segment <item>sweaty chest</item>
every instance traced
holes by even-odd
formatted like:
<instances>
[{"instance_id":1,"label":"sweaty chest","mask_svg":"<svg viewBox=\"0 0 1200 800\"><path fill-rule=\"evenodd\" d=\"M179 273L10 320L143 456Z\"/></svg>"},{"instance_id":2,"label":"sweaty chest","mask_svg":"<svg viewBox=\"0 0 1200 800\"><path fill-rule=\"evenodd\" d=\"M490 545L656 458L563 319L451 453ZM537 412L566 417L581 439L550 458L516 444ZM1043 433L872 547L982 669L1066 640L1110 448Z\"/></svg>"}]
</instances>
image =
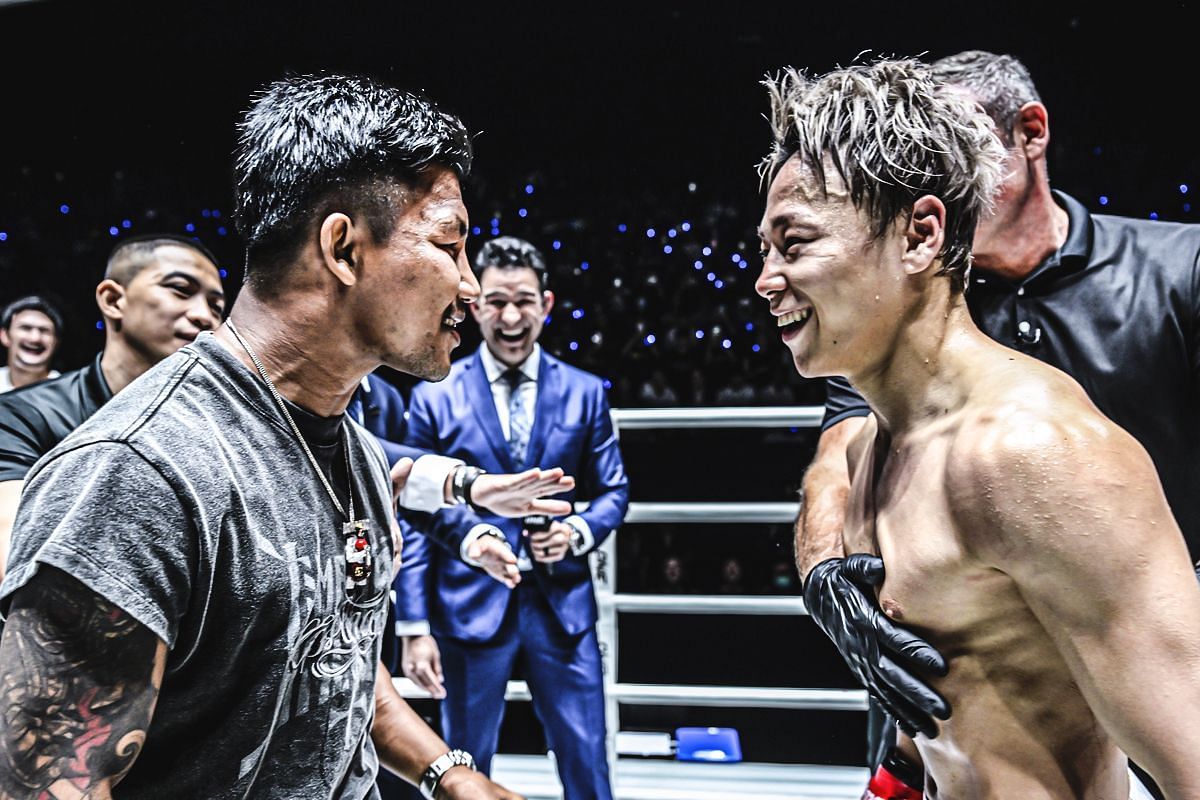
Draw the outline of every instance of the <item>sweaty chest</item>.
<instances>
[{"instance_id":1,"label":"sweaty chest","mask_svg":"<svg viewBox=\"0 0 1200 800\"><path fill-rule=\"evenodd\" d=\"M973 628L988 617L986 597L991 582L1004 579L999 574L977 562L971 551L969 539L957 524L945 483L947 449L937 443L891 450L885 458L876 459L872 452L857 466L852 481L844 537L845 553L867 552L879 555L885 563L886 578L879 591L880 607L897 622L954 638L957 633Z\"/></svg>"}]
</instances>

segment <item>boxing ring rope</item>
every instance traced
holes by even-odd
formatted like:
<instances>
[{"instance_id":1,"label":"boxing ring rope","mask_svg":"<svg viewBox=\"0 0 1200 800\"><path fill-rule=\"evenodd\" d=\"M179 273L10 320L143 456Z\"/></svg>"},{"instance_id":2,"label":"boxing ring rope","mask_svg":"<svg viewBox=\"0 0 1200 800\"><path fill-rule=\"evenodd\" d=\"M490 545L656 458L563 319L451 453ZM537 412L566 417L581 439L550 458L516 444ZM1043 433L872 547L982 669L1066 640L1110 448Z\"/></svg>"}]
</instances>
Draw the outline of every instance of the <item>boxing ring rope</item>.
<instances>
[{"instance_id":1,"label":"boxing ring rope","mask_svg":"<svg viewBox=\"0 0 1200 800\"><path fill-rule=\"evenodd\" d=\"M841 711L866 711L868 694L862 690L649 684L630 684L617 681L618 613L712 615L802 615L807 613L801 597L674 595L616 593L615 580L617 530L589 556L599 613L597 632L605 678L607 742L611 773L617 775L616 739L620 729L620 705L692 706ZM742 428L818 428L825 412L823 407L724 407L696 408L613 409L612 417L617 436L627 430ZM799 506L794 502L631 502L624 523L641 524L683 523L700 524L732 523L753 524L793 523ZM429 698L428 693L406 678L395 678L396 687L405 698ZM527 701L531 698L526 682L509 681L505 699L512 701Z\"/></svg>"}]
</instances>

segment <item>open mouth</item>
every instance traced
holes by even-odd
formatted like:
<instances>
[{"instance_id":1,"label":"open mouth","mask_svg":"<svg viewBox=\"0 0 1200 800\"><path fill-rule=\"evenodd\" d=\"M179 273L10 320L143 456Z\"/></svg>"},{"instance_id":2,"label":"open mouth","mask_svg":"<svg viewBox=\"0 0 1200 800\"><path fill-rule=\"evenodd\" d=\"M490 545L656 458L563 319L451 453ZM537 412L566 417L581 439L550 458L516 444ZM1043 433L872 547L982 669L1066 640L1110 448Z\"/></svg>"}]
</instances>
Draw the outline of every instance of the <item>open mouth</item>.
<instances>
[{"instance_id":1,"label":"open mouth","mask_svg":"<svg viewBox=\"0 0 1200 800\"><path fill-rule=\"evenodd\" d=\"M515 344L523 341L527 335L529 330L528 328L522 328L515 331L497 330L496 334L498 339L503 342Z\"/></svg>"},{"instance_id":2,"label":"open mouth","mask_svg":"<svg viewBox=\"0 0 1200 800\"><path fill-rule=\"evenodd\" d=\"M442 328L451 332L457 337L456 327L465 320L465 311L455 306L451 306L444 315L441 321Z\"/></svg>"},{"instance_id":3,"label":"open mouth","mask_svg":"<svg viewBox=\"0 0 1200 800\"><path fill-rule=\"evenodd\" d=\"M792 311L777 317L777 326L785 337L791 336L797 332L805 325L812 315L813 310L811 306L808 308Z\"/></svg>"},{"instance_id":4,"label":"open mouth","mask_svg":"<svg viewBox=\"0 0 1200 800\"><path fill-rule=\"evenodd\" d=\"M39 356L45 353L47 349L44 345L34 344L20 344L19 349L23 352L35 356Z\"/></svg>"}]
</instances>

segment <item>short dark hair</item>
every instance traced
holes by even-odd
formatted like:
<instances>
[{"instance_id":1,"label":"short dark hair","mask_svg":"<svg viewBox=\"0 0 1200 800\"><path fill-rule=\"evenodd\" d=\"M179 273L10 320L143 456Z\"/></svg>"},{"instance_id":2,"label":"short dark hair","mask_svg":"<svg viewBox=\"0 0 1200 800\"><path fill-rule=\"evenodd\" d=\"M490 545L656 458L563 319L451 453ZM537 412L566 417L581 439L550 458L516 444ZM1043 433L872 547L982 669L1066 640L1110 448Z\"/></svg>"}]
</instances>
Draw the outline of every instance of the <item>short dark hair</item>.
<instances>
[{"instance_id":1,"label":"short dark hair","mask_svg":"<svg viewBox=\"0 0 1200 800\"><path fill-rule=\"evenodd\" d=\"M218 261L214 254L197 239L169 233L135 235L120 242L113 248L106 263L105 278L126 286L145 268L155 262L155 252L161 246L182 246L193 250L217 266Z\"/></svg>"},{"instance_id":2,"label":"short dark hair","mask_svg":"<svg viewBox=\"0 0 1200 800\"><path fill-rule=\"evenodd\" d=\"M490 268L512 269L523 268L532 269L537 276L540 288L544 290L548 288L549 276L545 260L541 252L533 245L527 241L513 236L502 236L486 242L480 249L475 258L475 266L478 279L482 277L483 273Z\"/></svg>"},{"instance_id":3,"label":"short dark hair","mask_svg":"<svg viewBox=\"0 0 1200 800\"><path fill-rule=\"evenodd\" d=\"M1020 108L1030 102L1042 102L1028 69L1012 55L1000 55L980 50L968 50L940 59L931 64L935 78L944 83L965 89L973 95L995 124L999 135L1006 146L1012 146L1012 128Z\"/></svg>"},{"instance_id":4,"label":"short dark hair","mask_svg":"<svg viewBox=\"0 0 1200 800\"><path fill-rule=\"evenodd\" d=\"M380 241L391 235L405 188L415 185L424 171L435 164L450 168L462 179L469 173L472 156L471 140L462 122L423 96L391 87L362 76L292 76L270 84L258 94L241 122L235 165L236 223L247 244L246 280L260 286L263 275L276 272L285 260L293 256L314 216L337 209L363 213L373 236Z\"/></svg>"},{"instance_id":5,"label":"short dark hair","mask_svg":"<svg viewBox=\"0 0 1200 800\"><path fill-rule=\"evenodd\" d=\"M15 315L23 311L33 310L45 314L51 321L55 329L55 335L61 337L63 326L63 319L56 307L43 297L36 295L30 295L15 300L5 307L0 317L0 329L9 330Z\"/></svg>"}]
</instances>

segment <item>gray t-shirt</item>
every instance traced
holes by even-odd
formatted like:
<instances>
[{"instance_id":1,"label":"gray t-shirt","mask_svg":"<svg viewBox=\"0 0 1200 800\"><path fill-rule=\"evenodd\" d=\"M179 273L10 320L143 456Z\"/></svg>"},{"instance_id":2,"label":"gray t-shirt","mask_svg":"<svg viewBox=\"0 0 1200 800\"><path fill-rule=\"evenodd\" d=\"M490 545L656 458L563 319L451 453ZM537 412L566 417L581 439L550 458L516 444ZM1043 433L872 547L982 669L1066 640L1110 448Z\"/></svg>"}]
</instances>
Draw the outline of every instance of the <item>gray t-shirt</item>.
<instances>
[{"instance_id":1,"label":"gray t-shirt","mask_svg":"<svg viewBox=\"0 0 1200 800\"><path fill-rule=\"evenodd\" d=\"M169 646L166 672L143 752L114 794L120 798L378 798L374 783L378 760L369 736L374 710L373 694L392 566L390 483L382 450L366 431L348 419L344 424L357 517L369 519L374 568L371 584L356 591L357 607L347 603L345 540L340 517L263 383L208 334L140 377L47 455L30 473L15 525L8 573L0 589L0 611L7 613L11 597L44 563L65 571L136 618Z\"/></svg>"}]
</instances>

